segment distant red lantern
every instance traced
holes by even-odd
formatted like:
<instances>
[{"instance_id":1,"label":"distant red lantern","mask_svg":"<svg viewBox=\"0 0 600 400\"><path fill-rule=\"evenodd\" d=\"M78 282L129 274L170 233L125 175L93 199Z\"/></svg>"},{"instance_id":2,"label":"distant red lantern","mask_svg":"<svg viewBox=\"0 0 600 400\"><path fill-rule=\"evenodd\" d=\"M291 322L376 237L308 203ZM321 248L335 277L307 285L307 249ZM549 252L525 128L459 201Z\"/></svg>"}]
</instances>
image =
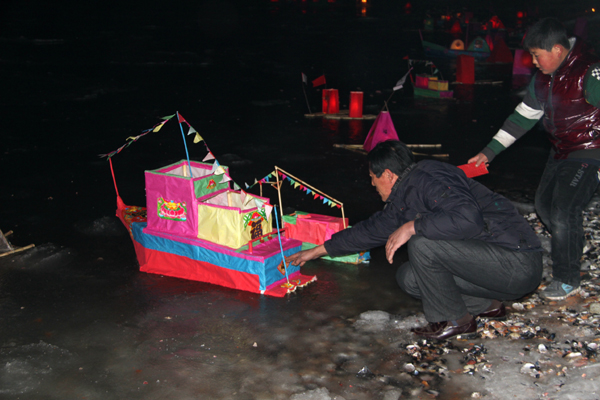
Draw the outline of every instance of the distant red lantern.
<instances>
[{"instance_id":1,"label":"distant red lantern","mask_svg":"<svg viewBox=\"0 0 600 400\"><path fill-rule=\"evenodd\" d=\"M338 90L336 89L329 89L329 101L328 114L335 114L339 113L339 97Z\"/></svg>"},{"instance_id":2,"label":"distant red lantern","mask_svg":"<svg viewBox=\"0 0 600 400\"><path fill-rule=\"evenodd\" d=\"M522 11L518 11L517 14L517 18L522 19L524 17L524 13Z\"/></svg>"},{"instance_id":3,"label":"distant red lantern","mask_svg":"<svg viewBox=\"0 0 600 400\"><path fill-rule=\"evenodd\" d=\"M322 89L322 109L324 114L335 114L339 113L339 95L337 89Z\"/></svg>"},{"instance_id":4,"label":"distant red lantern","mask_svg":"<svg viewBox=\"0 0 600 400\"><path fill-rule=\"evenodd\" d=\"M325 114L327 114L329 110L329 95L330 89L323 89L322 92L322 112Z\"/></svg>"},{"instance_id":5,"label":"distant red lantern","mask_svg":"<svg viewBox=\"0 0 600 400\"><path fill-rule=\"evenodd\" d=\"M362 118L363 112L363 92L356 91L352 91L350 94L350 99L349 118Z\"/></svg>"}]
</instances>

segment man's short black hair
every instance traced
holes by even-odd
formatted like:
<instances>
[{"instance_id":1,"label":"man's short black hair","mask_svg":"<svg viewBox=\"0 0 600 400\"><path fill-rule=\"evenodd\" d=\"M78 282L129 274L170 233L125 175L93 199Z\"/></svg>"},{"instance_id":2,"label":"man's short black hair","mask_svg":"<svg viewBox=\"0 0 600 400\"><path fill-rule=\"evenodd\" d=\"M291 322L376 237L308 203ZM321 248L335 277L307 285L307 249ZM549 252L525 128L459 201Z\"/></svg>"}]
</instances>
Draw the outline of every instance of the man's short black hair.
<instances>
[{"instance_id":1,"label":"man's short black hair","mask_svg":"<svg viewBox=\"0 0 600 400\"><path fill-rule=\"evenodd\" d=\"M569 50L571 46L568 37L566 29L562 23L555 18L545 18L540 20L530 27L527 32L523 41L523 46L526 50L530 50L534 48L542 49L550 52L555 45L559 44Z\"/></svg>"},{"instance_id":2,"label":"man's short black hair","mask_svg":"<svg viewBox=\"0 0 600 400\"><path fill-rule=\"evenodd\" d=\"M394 140L388 140L377 144L368 154L367 157L370 171L374 173L376 177L380 177L383 172L387 169L399 176L410 166L414 163L414 157L411 150L402 142Z\"/></svg>"}]
</instances>

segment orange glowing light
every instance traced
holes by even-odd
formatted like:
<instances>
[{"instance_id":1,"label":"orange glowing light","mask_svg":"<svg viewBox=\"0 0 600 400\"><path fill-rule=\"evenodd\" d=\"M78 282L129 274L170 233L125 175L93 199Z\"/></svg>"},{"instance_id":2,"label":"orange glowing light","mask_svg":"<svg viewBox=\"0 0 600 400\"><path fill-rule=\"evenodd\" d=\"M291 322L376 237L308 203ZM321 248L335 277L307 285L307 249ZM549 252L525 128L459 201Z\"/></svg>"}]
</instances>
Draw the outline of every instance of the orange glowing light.
<instances>
[{"instance_id":1,"label":"orange glowing light","mask_svg":"<svg viewBox=\"0 0 600 400\"><path fill-rule=\"evenodd\" d=\"M595 8L592 8L591 11L594 12L596 11Z\"/></svg>"}]
</instances>

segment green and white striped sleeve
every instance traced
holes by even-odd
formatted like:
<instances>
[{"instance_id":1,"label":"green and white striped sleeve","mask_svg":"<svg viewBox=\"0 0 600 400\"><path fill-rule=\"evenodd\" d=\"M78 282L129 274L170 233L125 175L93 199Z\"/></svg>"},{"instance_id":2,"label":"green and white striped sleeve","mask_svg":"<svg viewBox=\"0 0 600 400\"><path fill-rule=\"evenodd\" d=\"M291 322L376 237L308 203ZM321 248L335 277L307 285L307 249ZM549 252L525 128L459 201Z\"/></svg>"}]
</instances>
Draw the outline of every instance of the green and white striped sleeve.
<instances>
[{"instance_id":1,"label":"green and white striped sleeve","mask_svg":"<svg viewBox=\"0 0 600 400\"><path fill-rule=\"evenodd\" d=\"M587 102L595 107L600 108L600 63L597 63L590 66L588 70L584 79L584 95Z\"/></svg>"},{"instance_id":2,"label":"green and white striped sleeve","mask_svg":"<svg viewBox=\"0 0 600 400\"><path fill-rule=\"evenodd\" d=\"M541 106L534 95L534 79L532 79L523 101L516 107L514 112L507 118L501 128L482 152L488 159L491 162L495 156L510 146L532 128L541 119L544 114Z\"/></svg>"}]
</instances>

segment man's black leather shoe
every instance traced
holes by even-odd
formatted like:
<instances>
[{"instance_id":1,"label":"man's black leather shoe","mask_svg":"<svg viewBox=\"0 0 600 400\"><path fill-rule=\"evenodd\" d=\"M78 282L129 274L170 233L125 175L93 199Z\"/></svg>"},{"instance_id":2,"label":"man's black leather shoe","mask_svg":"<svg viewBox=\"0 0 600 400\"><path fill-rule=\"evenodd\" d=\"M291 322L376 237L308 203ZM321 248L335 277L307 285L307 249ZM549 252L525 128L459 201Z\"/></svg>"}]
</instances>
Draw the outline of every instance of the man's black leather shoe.
<instances>
[{"instance_id":1,"label":"man's black leather shoe","mask_svg":"<svg viewBox=\"0 0 600 400\"><path fill-rule=\"evenodd\" d=\"M495 309L486 311L477 315L477 317L490 319L495 320L502 320L506 319L506 309L504 303L502 303L501 306Z\"/></svg>"},{"instance_id":2,"label":"man's black leather shoe","mask_svg":"<svg viewBox=\"0 0 600 400\"><path fill-rule=\"evenodd\" d=\"M466 335L469 337L475 336L477 329L477 325L475 320L473 317L469 322L463 325L457 326L452 325L451 323L447 321L435 323L430 323L424 327L412 329L412 332L428 339L443 340L451 338L458 335Z\"/></svg>"}]
</instances>

